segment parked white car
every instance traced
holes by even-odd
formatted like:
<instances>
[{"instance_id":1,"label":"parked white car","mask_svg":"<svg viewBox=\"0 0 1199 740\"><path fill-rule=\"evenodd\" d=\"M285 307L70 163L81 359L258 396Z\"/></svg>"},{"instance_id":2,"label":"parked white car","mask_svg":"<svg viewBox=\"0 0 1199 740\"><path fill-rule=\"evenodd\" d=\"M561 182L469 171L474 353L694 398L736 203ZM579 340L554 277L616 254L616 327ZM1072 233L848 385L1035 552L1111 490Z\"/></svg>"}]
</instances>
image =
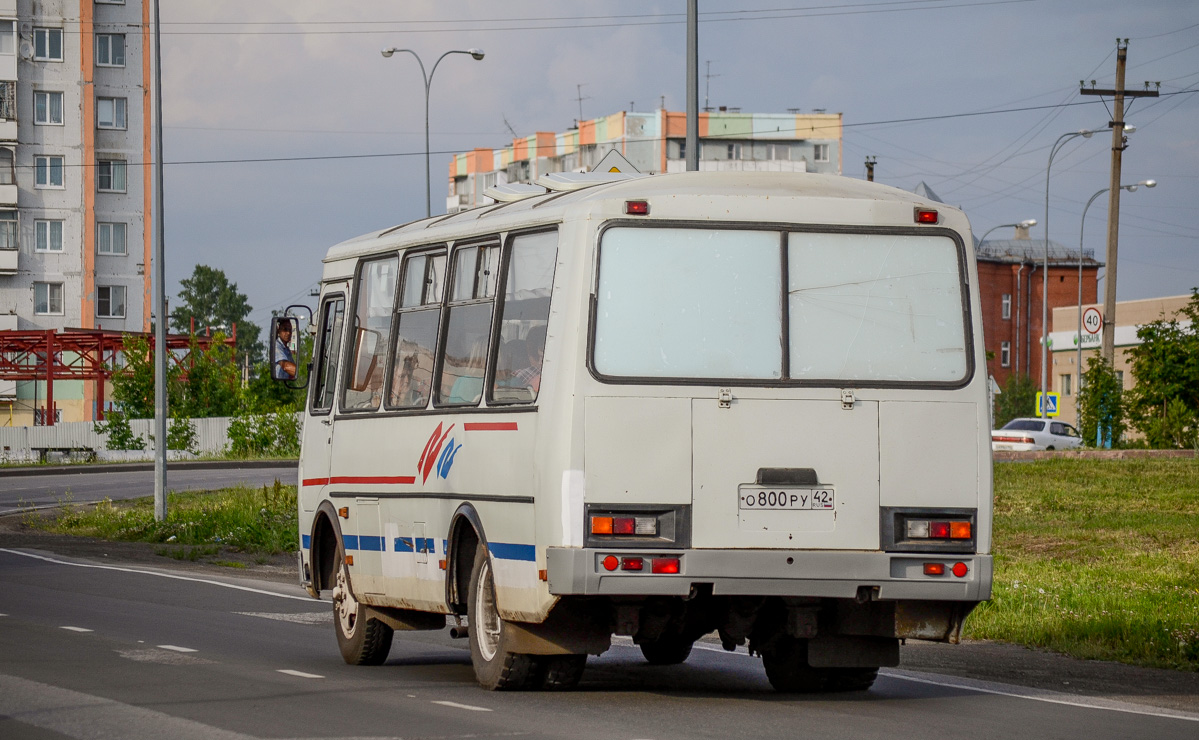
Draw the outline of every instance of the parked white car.
<instances>
[{"instance_id":1,"label":"parked white car","mask_svg":"<svg viewBox=\"0 0 1199 740\"><path fill-rule=\"evenodd\" d=\"M1015 418L1000 429L992 431L992 451L1022 451L1068 449L1079 447L1082 443L1081 434L1072 426L1063 422L1036 418Z\"/></svg>"}]
</instances>

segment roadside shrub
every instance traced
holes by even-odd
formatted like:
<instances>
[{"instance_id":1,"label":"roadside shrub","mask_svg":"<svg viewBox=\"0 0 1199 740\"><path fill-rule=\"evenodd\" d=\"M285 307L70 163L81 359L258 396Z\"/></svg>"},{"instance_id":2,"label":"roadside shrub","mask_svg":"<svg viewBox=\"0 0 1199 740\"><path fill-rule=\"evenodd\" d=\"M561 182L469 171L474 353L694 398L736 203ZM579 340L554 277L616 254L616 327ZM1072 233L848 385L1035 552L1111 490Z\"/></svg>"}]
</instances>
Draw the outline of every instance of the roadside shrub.
<instances>
[{"instance_id":1,"label":"roadside shrub","mask_svg":"<svg viewBox=\"0 0 1199 740\"><path fill-rule=\"evenodd\" d=\"M996 396L994 414L994 428L1000 428L1014 418L1037 416L1036 401L1037 386L1028 375L1012 374L1006 381L1001 392Z\"/></svg>"},{"instance_id":2,"label":"roadside shrub","mask_svg":"<svg viewBox=\"0 0 1199 740\"><path fill-rule=\"evenodd\" d=\"M1092 356L1088 361L1083 383L1076 398L1080 409L1080 431L1085 445L1092 446L1104 446L1099 437L1100 427L1105 430L1105 439L1110 440L1111 447L1121 445L1126 426L1123 392L1120 380L1111 364L1101 356Z\"/></svg>"},{"instance_id":3,"label":"roadside shrub","mask_svg":"<svg viewBox=\"0 0 1199 740\"><path fill-rule=\"evenodd\" d=\"M229 444L228 451L231 456L240 457L266 456L273 457L298 457L300 444L300 423L295 413L279 412L266 414L242 414L234 417L231 421L228 433Z\"/></svg>"},{"instance_id":4,"label":"roadside shrub","mask_svg":"<svg viewBox=\"0 0 1199 740\"><path fill-rule=\"evenodd\" d=\"M193 421L182 415L172 415L167 434L167 446L169 450L183 450L195 454L198 442L197 431Z\"/></svg>"},{"instance_id":5,"label":"roadside shrub","mask_svg":"<svg viewBox=\"0 0 1199 740\"><path fill-rule=\"evenodd\" d=\"M142 450L146 449L146 440L142 437L133 433L128 417L122 412L115 409L106 413L106 420L94 422L94 429L96 433L106 435L106 449L111 451Z\"/></svg>"}]
</instances>

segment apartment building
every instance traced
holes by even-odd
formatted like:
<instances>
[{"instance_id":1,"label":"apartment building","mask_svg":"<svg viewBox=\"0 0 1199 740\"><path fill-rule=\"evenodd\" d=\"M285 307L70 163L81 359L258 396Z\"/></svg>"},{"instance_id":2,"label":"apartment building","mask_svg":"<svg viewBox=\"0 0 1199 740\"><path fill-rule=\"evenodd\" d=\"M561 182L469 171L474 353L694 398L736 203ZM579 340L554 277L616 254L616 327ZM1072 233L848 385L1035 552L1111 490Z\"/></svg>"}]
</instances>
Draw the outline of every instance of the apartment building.
<instances>
[{"instance_id":1,"label":"apartment building","mask_svg":"<svg viewBox=\"0 0 1199 740\"><path fill-rule=\"evenodd\" d=\"M0 0L0 330L87 328L138 331L148 330L150 314L150 166L150 82L148 8L141 0ZM80 409L68 415L92 418L82 382L56 382L55 399ZM36 406L38 383L0 385L0 405L8 400L10 409Z\"/></svg>"},{"instance_id":2,"label":"apartment building","mask_svg":"<svg viewBox=\"0 0 1199 740\"><path fill-rule=\"evenodd\" d=\"M449 166L448 214L493 201L482 193L490 186L508 183L531 183L544 174L556 172L588 171L610 151L616 150L642 173L685 172L686 113L663 110L648 112L619 112L608 116L580 122L576 127L561 133L541 132L513 140L512 145L501 149L480 148L456 155ZM700 171L752 171L841 173L842 113L745 113L723 109L699 114Z\"/></svg>"}]
</instances>

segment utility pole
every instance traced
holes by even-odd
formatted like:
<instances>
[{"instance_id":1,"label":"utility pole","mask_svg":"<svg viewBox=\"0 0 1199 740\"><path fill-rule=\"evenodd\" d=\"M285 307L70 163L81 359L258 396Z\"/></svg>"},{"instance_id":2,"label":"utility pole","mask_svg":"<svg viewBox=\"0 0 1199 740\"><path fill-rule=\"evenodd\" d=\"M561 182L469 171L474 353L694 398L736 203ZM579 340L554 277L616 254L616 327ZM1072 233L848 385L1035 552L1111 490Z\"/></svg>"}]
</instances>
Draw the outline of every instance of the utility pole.
<instances>
[{"instance_id":1,"label":"utility pole","mask_svg":"<svg viewBox=\"0 0 1199 740\"><path fill-rule=\"evenodd\" d=\"M167 516L167 436L168 432L167 353L166 331L168 312L165 284L165 236L164 213L162 100L160 22L159 0L154 0L153 9L154 41L154 79L153 83L154 123L154 226L155 230L153 264L154 304L156 315L154 351L155 379L155 420L154 510L156 521L164 521Z\"/></svg>"},{"instance_id":2,"label":"utility pole","mask_svg":"<svg viewBox=\"0 0 1199 740\"><path fill-rule=\"evenodd\" d=\"M698 19L697 0L688 0L687 7L686 78L686 130L685 149L686 171L699 171L698 112Z\"/></svg>"},{"instance_id":3,"label":"utility pole","mask_svg":"<svg viewBox=\"0 0 1199 740\"><path fill-rule=\"evenodd\" d=\"M710 78L723 76L720 74L713 75L710 70L711 64L711 60L706 60L705 63L706 67L705 76L705 90L703 111L708 112L712 111L712 107L710 105Z\"/></svg>"},{"instance_id":4,"label":"utility pole","mask_svg":"<svg viewBox=\"0 0 1199 740\"><path fill-rule=\"evenodd\" d=\"M874 168L877 160L875 156L871 155L866 157L865 164L868 182L874 182Z\"/></svg>"},{"instance_id":5,"label":"utility pole","mask_svg":"<svg viewBox=\"0 0 1199 740\"><path fill-rule=\"evenodd\" d=\"M1114 364L1114 340L1119 214L1122 155L1128 141L1124 134L1124 102L1126 97L1158 97L1158 90L1149 90L1149 83L1145 82L1145 90L1125 91L1125 76L1128 39L1117 39L1117 58L1116 81L1114 89L1097 89L1093 80L1090 88L1082 87L1079 94L1109 96L1113 97L1112 150L1108 216L1108 231L1102 337L1102 355L1107 362Z\"/></svg>"}]
</instances>

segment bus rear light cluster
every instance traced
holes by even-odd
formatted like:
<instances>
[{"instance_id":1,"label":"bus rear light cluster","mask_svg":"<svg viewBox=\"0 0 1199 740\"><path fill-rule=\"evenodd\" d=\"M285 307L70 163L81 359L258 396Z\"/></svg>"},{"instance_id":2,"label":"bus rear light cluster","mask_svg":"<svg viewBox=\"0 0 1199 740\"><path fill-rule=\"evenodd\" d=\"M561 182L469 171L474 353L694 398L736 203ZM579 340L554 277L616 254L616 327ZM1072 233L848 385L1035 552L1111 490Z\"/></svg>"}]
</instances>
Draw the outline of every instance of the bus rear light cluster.
<instances>
[{"instance_id":1,"label":"bus rear light cluster","mask_svg":"<svg viewBox=\"0 0 1199 740\"><path fill-rule=\"evenodd\" d=\"M611 572L616 570L636 572L642 572L646 570L646 561L649 561L649 569L651 573L660 574L680 574L680 557L659 557L647 558L639 556L624 556L608 555L600 561L601 566L606 570Z\"/></svg>"},{"instance_id":2,"label":"bus rear light cluster","mask_svg":"<svg viewBox=\"0 0 1199 740\"><path fill-rule=\"evenodd\" d=\"M923 571L924 575L935 576L941 576L946 574L947 569L945 563L937 562L927 562L923 564ZM949 570L955 577L962 578L968 574L969 570L968 566L963 562L956 562Z\"/></svg>"},{"instance_id":3,"label":"bus rear light cluster","mask_svg":"<svg viewBox=\"0 0 1199 740\"><path fill-rule=\"evenodd\" d=\"M907 519L906 524L906 537L910 539L969 540L972 536L972 525L970 521L956 521L916 519Z\"/></svg>"},{"instance_id":4,"label":"bus rear light cluster","mask_svg":"<svg viewBox=\"0 0 1199 740\"><path fill-rule=\"evenodd\" d=\"M650 516L622 517L616 516L591 516L590 532L594 535L656 536L658 532L658 517Z\"/></svg>"}]
</instances>

